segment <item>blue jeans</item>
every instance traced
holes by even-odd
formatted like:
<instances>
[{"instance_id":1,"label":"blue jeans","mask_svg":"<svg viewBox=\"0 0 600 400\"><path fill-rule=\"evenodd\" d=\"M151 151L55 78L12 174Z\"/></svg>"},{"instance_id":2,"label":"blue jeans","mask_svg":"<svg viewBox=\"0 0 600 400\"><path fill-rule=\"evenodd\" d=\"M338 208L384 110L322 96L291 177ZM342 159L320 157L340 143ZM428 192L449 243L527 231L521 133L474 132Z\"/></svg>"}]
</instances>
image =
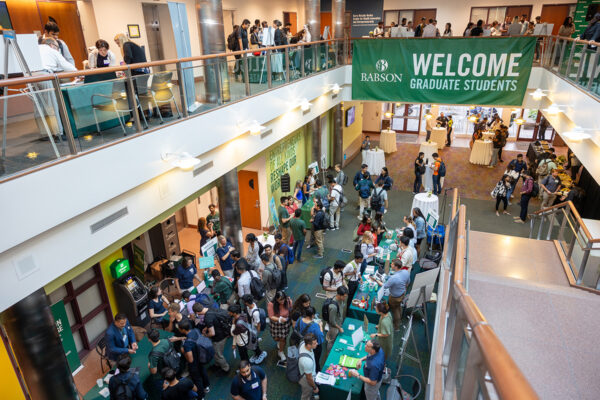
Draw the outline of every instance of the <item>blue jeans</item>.
<instances>
[{"instance_id":1,"label":"blue jeans","mask_svg":"<svg viewBox=\"0 0 600 400\"><path fill-rule=\"evenodd\" d=\"M433 194L438 195L440 194L442 189L441 190L440 177L439 175L433 175Z\"/></svg>"},{"instance_id":2,"label":"blue jeans","mask_svg":"<svg viewBox=\"0 0 600 400\"><path fill-rule=\"evenodd\" d=\"M298 241L296 240L294 241L293 246L294 259L299 262L301 261L301 257L302 249L304 245L305 240L303 239Z\"/></svg>"},{"instance_id":3,"label":"blue jeans","mask_svg":"<svg viewBox=\"0 0 600 400\"><path fill-rule=\"evenodd\" d=\"M510 201L511 196L515 189L516 185L516 181L515 181L508 190L507 193L507 201L511 202Z\"/></svg>"}]
</instances>

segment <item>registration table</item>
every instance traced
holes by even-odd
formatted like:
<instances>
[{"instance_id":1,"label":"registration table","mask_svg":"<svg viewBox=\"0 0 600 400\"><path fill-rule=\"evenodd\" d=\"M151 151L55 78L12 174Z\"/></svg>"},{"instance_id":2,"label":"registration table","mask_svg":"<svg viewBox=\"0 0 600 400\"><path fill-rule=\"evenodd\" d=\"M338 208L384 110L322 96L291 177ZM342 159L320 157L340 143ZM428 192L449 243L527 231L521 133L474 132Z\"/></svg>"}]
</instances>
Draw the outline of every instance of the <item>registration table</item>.
<instances>
[{"instance_id":1,"label":"registration table","mask_svg":"<svg viewBox=\"0 0 600 400\"><path fill-rule=\"evenodd\" d=\"M475 141L471 150L469 161L473 164L482 165L489 165L492 157L493 147L492 141L479 139Z\"/></svg>"},{"instance_id":2,"label":"registration table","mask_svg":"<svg viewBox=\"0 0 600 400\"><path fill-rule=\"evenodd\" d=\"M437 143L437 148L440 149L444 147L445 147L447 136L447 130L446 128L438 127L434 127L432 130L431 137L431 141Z\"/></svg>"},{"instance_id":3,"label":"registration table","mask_svg":"<svg viewBox=\"0 0 600 400\"><path fill-rule=\"evenodd\" d=\"M367 150L362 151L362 163L368 165L368 170L371 175L379 175L383 167L385 167L385 152L381 149L373 149Z\"/></svg>"},{"instance_id":4,"label":"registration table","mask_svg":"<svg viewBox=\"0 0 600 400\"><path fill-rule=\"evenodd\" d=\"M429 195L430 194L424 192L418 194L414 196L412 205L411 210L417 207L419 208L426 218L430 211L434 211L438 216L438 196L433 194Z\"/></svg>"},{"instance_id":5,"label":"registration table","mask_svg":"<svg viewBox=\"0 0 600 400\"><path fill-rule=\"evenodd\" d=\"M350 318L345 318L343 325L344 333L339 333L321 371L325 373L330 365L339 365L341 356L360 358L366 357L365 344L369 337L365 337L354 350L349 349L352 345L352 334L361 327L363 326L363 321ZM325 399L347 399L349 391L351 393L351 399L355 400L359 400L363 385L362 381L354 377L349 377L346 370L344 374L346 378L340 377L336 380L336 385L320 385L320 398ZM368 335L376 332L375 324L368 323ZM359 371L362 376L364 373L362 367ZM350 325L354 325L354 329L350 330Z\"/></svg>"},{"instance_id":6,"label":"registration table","mask_svg":"<svg viewBox=\"0 0 600 400\"><path fill-rule=\"evenodd\" d=\"M138 349L135 354L130 354L132 361L130 369L138 368L138 370L140 379L146 392L149 392L148 382L146 382L150 376L150 372L148 366L148 356L152 349L152 345L146 335L138 344ZM108 391L108 384L104 383L102 388L99 388L96 384L84 397L85 400L104 400L108 398L99 393L106 388ZM167 338L173 336L173 333L167 332L159 329L161 339L162 338Z\"/></svg>"},{"instance_id":7,"label":"registration table","mask_svg":"<svg viewBox=\"0 0 600 400\"><path fill-rule=\"evenodd\" d=\"M352 300L357 300L366 301L364 308L351 303L348 312L348 317L357 319L362 321L365 314L370 324L371 323L378 324L379 317L374 307L376 303L377 293L379 289L379 285L375 282L369 279L370 274L363 274L363 284L360 284Z\"/></svg>"},{"instance_id":8,"label":"registration table","mask_svg":"<svg viewBox=\"0 0 600 400\"><path fill-rule=\"evenodd\" d=\"M385 153L391 153L397 151L396 136L396 132L392 130L382 130L380 136L380 146Z\"/></svg>"}]
</instances>

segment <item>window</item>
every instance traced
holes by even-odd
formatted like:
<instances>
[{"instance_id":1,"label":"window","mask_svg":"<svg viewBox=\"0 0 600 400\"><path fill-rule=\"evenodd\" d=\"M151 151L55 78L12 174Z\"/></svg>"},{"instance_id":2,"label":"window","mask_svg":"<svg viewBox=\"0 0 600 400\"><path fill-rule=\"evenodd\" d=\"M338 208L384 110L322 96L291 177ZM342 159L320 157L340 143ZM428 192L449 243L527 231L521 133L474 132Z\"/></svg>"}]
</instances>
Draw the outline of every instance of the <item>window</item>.
<instances>
[{"instance_id":1,"label":"window","mask_svg":"<svg viewBox=\"0 0 600 400\"><path fill-rule=\"evenodd\" d=\"M408 10L385 10L384 13L384 18L383 18L385 26L389 26L393 21L398 25L400 25L403 18L406 18L407 23L413 21L413 30L420 21L423 16L426 20L430 19L436 19L437 9L410 9Z\"/></svg>"},{"instance_id":2,"label":"window","mask_svg":"<svg viewBox=\"0 0 600 400\"><path fill-rule=\"evenodd\" d=\"M506 11L507 7L473 7L471 10L470 22L477 23L478 20L483 20L484 24L491 24L495 21L502 23L506 15Z\"/></svg>"},{"instance_id":3,"label":"window","mask_svg":"<svg viewBox=\"0 0 600 400\"><path fill-rule=\"evenodd\" d=\"M66 311L79 356L82 357L94 348L113 319L99 263L85 271L71 281L56 290L49 295L51 305L60 300L64 301Z\"/></svg>"}]
</instances>

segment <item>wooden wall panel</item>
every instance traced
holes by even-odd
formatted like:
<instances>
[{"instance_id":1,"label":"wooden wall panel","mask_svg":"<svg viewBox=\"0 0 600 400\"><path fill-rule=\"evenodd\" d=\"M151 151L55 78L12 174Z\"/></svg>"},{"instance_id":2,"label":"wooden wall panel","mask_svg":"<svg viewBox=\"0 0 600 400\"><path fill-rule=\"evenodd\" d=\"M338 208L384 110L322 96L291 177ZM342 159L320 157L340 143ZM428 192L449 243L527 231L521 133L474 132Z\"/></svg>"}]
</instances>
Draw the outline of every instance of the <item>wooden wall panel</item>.
<instances>
[{"instance_id":1,"label":"wooden wall panel","mask_svg":"<svg viewBox=\"0 0 600 400\"><path fill-rule=\"evenodd\" d=\"M6 0L7 6L14 30L19 34L32 33L35 31L41 31L43 25L39 16L36 0Z\"/></svg>"}]
</instances>

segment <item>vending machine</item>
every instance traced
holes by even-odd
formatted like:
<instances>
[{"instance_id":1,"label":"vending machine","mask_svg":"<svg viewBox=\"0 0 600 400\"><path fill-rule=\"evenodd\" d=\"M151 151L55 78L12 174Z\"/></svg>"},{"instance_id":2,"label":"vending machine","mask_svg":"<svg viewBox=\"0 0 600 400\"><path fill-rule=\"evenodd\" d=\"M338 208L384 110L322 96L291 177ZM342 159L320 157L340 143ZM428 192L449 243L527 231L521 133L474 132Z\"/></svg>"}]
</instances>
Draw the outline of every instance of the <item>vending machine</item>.
<instances>
[{"instance_id":1,"label":"vending machine","mask_svg":"<svg viewBox=\"0 0 600 400\"><path fill-rule=\"evenodd\" d=\"M150 318L148 310L148 290L140 279L131 271L128 259L118 259L113 262L110 267L111 276L115 279L113 286L116 299L120 311L126 314L130 324L143 327L150 323Z\"/></svg>"}]
</instances>

